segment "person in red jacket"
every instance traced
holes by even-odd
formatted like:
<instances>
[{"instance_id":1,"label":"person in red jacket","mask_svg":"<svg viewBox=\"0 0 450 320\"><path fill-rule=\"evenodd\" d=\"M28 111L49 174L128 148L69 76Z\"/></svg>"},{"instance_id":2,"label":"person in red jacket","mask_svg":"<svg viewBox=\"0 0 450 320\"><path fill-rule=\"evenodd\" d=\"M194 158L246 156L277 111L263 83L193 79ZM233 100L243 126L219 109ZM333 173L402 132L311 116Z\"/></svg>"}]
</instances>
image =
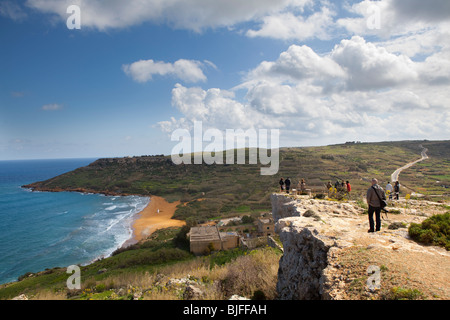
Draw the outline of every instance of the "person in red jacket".
<instances>
[{"instance_id":1,"label":"person in red jacket","mask_svg":"<svg viewBox=\"0 0 450 320\"><path fill-rule=\"evenodd\" d=\"M351 191L351 186L349 182L350 181L346 181L347 191L349 194Z\"/></svg>"}]
</instances>

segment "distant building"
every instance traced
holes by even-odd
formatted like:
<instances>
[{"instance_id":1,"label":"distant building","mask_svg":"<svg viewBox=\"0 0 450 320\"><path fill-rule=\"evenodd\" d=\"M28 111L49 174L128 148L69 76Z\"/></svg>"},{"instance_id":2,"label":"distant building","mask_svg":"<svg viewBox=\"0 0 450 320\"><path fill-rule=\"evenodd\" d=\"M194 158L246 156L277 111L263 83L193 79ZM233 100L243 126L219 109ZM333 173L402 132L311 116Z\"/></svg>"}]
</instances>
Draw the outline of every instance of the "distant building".
<instances>
[{"instance_id":1,"label":"distant building","mask_svg":"<svg viewBox=\"0 0 450 320\"><path fill-rule=\"evenodd\" d=\"M203 227L192 227L190 230L190 251L196 255L201 255L211 251L227 250L235 248L239 246L239 237L237 233L231 232L226 233L224 232L219 232L218 226L205 226Z\"/></svg>"},{"instance_id":2,"label":"distant building","mask_svg":"<svg viewBox=\"0 0 450 320\"><path fill-rule=\"evenodd\" d=\"M258 229L258 233L265 236L269 236L274 234L275 233L274 228L274 222L272 218L260 218L257 223Z\"/></svg>"}]
</instances>

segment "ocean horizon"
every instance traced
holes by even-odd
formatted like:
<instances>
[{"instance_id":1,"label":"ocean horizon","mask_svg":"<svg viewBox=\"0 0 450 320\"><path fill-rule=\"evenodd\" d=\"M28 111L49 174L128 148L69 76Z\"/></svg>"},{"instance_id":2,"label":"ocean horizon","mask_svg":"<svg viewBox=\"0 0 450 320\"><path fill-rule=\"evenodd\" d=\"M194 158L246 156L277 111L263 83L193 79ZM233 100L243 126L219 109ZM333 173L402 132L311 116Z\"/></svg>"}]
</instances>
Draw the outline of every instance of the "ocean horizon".
<instances>
[{"instance_id":1,"label":"ocean horizon","mask_svg":"<svg viewBox=\"0 0 450 320\"><path fill-rule=\"evenodd\" d=\"M0 161L0 284L16 281L18 277L28 272L35 273L49 268L88 264L100 258L108 256L133 236L132 225L137 213L143 210L150 201L149 197L131 196L107 196L99 194L86 194L75 192L35 192L21 187L34 182L42 181L90 164L97 159L52 159L50 160L10 160Z\"/></svg>"}]
</instances>

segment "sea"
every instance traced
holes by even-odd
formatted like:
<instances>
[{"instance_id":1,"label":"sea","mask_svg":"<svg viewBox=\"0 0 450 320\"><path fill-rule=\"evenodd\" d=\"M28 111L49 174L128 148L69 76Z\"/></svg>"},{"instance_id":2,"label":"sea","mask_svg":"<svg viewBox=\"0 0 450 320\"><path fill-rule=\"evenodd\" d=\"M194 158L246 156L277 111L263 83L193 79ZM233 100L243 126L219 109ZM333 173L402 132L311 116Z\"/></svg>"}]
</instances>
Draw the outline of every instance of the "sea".
<instances>
[{"instance_id":1,"label":"sea","mask_svg":"<svg viewBox=\"0 0 450 320\"><path fill-rule=\"evenodd\" d=\"M0 161L0 284L17 281L18 277L28 272L35 273L49 268L88 264L100 258L107 257L133 237L132 224L137 214L148 205L150 198L135 196L110 196L72 192L34 192L21 186L35 182L42 181L90 164L97 159L59 159L57 160L36 160Z\"/></svg>"}]
</instances>

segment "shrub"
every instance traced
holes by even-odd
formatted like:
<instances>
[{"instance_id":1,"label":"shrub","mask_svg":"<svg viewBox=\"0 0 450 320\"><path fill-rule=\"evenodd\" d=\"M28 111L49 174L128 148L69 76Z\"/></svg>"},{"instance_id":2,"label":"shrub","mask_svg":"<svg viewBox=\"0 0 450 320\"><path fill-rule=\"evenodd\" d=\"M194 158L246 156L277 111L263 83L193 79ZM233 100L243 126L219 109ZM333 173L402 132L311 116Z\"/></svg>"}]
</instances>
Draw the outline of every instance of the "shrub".
<instances>
[{"instance_id":1,"label":"shrub","mask_svg":"<svg viewBox=\"0 0 450 320\"><path fill-rule=\"evenodd\" d=\"M105 291L106 289L106 285L102 283L98 284L95 287L95 291L99 293Z\"/></svg>"},{"instance_id":2,"label":"shrub","mask_svg":"<svg viewBox=\"0 0 450 320\"><path fill-rule=\"evenodd\" d=\"M331 160L331 161L335 160L334 156L332 155L322 155L321 158L325 160Z\"/></svg>"},{"instance_id":3,"label":"shrub","mask_svg":"<svg viewBox=\"0 0 450 320\"><path fill-rule=\"evenodd\" d=\"M386 297L386 299L391 300L415 300L424 299L424 294L418 290L416 289L408 289L397 287L393 287L390 291Z\"/></svg>"},{"instance_id":4,"label":"shrub","mask_svg":"<svg viewBox=\"0 0 450 320\"><path fill-rule=\"evenodd\" d=\"M249 224L254 222L254 218L248 215L246 215L242 217L242 223L245 224Z\"/></svg>"},{"instance_id":5,"label":"shrub","mask_svg":"<svg viewBox=\"0 0 450 320\"><path fill-rule=\"evenodd\" d=\"M388 229L392 230L396 230L400 228L406 228L407 225L405 223L401 222L395 222L391 223L388 227Z\"/></svg>"},{"instance_id":6,"label":"shrub","mask_svg":"<svg viewBox=\"0 0 450 320\"><path fill-rule=\"evenodd\" d=\"M187 224L188 225L183 226L180 230L176 235L173 241L176 246L181 249L189 250L190 244L189 239L187 235L189 233L191 226Z\"/></svg>"},{"instance_id":7,"label":"shrub","mask_svg":"<svg viewBox=\"0 0 450 320\"><path fill-rule=\"evenodd\" d=\"M221 266L234 260L238 257L245 254L247 251L243 249L239 248L236 248L236 249L224 251L220 251L213 254L213 255L209 256L210 269L211 269L215 266Z\"/></svg>"},{"instance_id":8,"label":"shrub","mask_svg":"<svg viewBox=\"0 0 450 320\"><path fill-rule=\"evenodd\" d=\"M234 262L229 265L225 276L222 282L222 288L226 297L236 294L243 296L250 297L255 300L271 300L276 298L276 282L278 271L278 263L279 257L277 253L269 248L264 250L255 250L246 255L238 257Z\"/></svg>"},{"instance_id":9,"label":"shrub","mask_svg":"<svg viewBox=\"0 0 450 320\"><path fill-rule=\"evenodd\" d=\"M435 215L425 220L421 224L411 223L411 224L408 230L410 237L416 241L429 245L435 245L444 247L448 250L450 250L450 212L439 215Z\"/></svg>"},{"instance_id":10,"label":"shrub","mask_svg":"<svg viewBox=\"0 0 450 320\"><path fill-rule=\"evenodd\" d=\"M18 277L18 280L19 282L33 275L33 273L31 272L26 272L26 273Z\"/></svg>"}]
</instances>

